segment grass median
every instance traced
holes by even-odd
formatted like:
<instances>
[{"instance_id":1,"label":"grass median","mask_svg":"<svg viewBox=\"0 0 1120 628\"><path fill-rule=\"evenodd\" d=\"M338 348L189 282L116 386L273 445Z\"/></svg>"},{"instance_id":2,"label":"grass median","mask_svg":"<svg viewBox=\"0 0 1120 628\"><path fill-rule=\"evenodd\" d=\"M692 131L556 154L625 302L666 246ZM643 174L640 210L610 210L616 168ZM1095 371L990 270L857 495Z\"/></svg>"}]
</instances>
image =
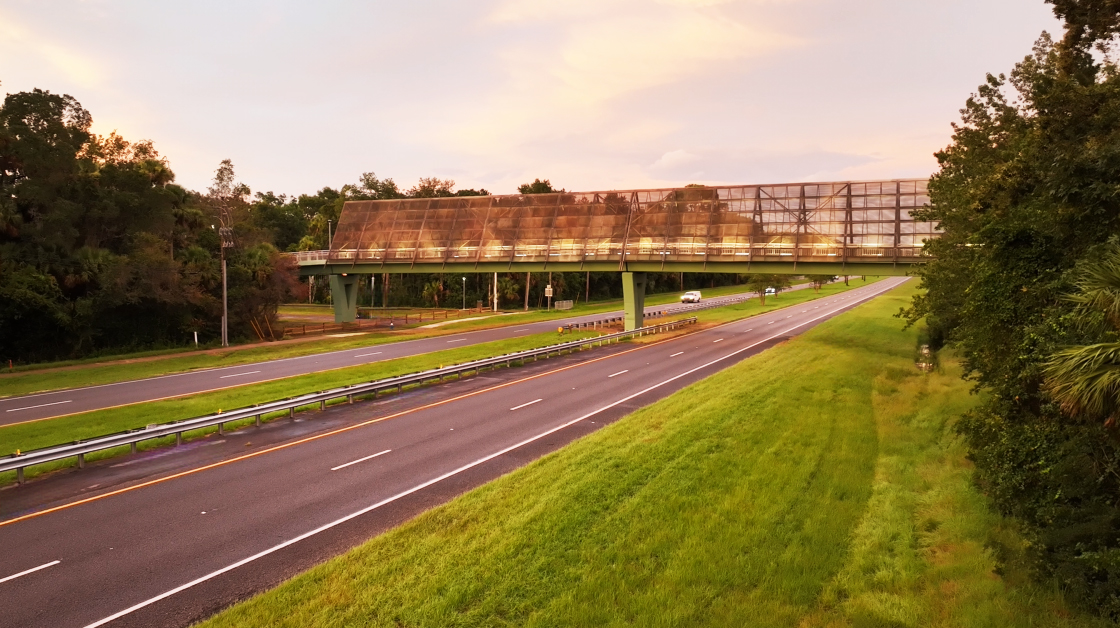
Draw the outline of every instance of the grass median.
<instances>
[{"instance_id":1,"label":"grass median","mask_svg":"<svg viewBox=\"0 0 1120 628\"><path fill-rule=\"evenodd\" d=\"M131 358L139 361L100 364L95 361L77 361L38 365L9 375L0 373L0 398L56 390L113 383L201 369L224 367L333 351L338 351L478 330L615 311L623 308L621 299L575 306L572 310L515 312L507 315L486 315L478 320L456 322L437 328L411 328L392 332L380 331L338 338L324 338L295 343L261 345L178 355L182 350L163 355L153 352L134 354ZM656 305L677 302L678 292L650 296L646 305ZM745 286L729 286L704 291L706 297L745 292ZM60 368L66 370L42 370Z\"/></svg>"},{"instance_id":2,"label":"grass median","mask_svg":"<svg viewBox=\"0 0 1120 628\"><path fill-rule=\"evenodd\" d=\"M339 369L213 392L89 412L62 417L0 427L0 452L25 451L115 433L156 423L166 423L259 404L322 390L438 368L599 335L597 331L559 335L549 333L487 343L416 356L383 361L361 366ZM75 460L69 459L28 468L26 478L76 464ZM129 447L89 454L86 459L92 461L127 452ZM148 449L174 442L174 437L140 442L140 449ZM217 430L211 428L189 432L190 438L197 438ZM15 481L14 472L0 474L0 485ZM251 423L252 419L230 424L230 429ZM288 415L286 410L264 418Z\"/></svg>"},{"instance_id":3,"label":"grass median","mask_svg":"<svg viewBox=\"0 0 1120 628\"><path fill-rule=\"evenodd\" d=\"M953 361L945 356L942 370L925 374L914 367L916 336L892 316L913 292L908 285L709 378L508 475L464 495L203 623L206 628L253 626L599 626L603 625L840 627L845 626L1104 626L1066 608L1057 592L1027 583L1018 559L1025 544L974 489L962 442L952 432L953 419L975 402Z\"/></svg>"},{"instance_id":4,"label":"grass median","mask_svg":"<svg viewBox=\"0 0 1120 628\"><path fill-rule=\"evenodd\" d=\"M337 369L258 384L158 401L149 402L0 427L0 452L25 451L119 432L155 423L165 423L210 414L222 409L231 410L302 394L474 360L596 335L602 332L578 332L561 336L550 333L447 350L416 356L378 362L363 366ZM768 298L765 306L758 299L695 313L702 328L801 304L861 286L864 282L855 282L849 287L838 282L824 287L817 293L809 289L795 291ZM28 468L25 478L76 465L77 460L65 460ZM689 328L630 340L634 342L656 342L697 329ZM87 455L87 460L93 461L126 453L130 448L122 447ZM174 436L142 442L139 446L142 450L169 445L175 441ZM0 486L15 482L15 472L0 473ZM216 427L189 432L189 439L198 438L214 432ZM233 429L250 424L251 420L230 423L228 427ZM275 418L286 414L280 411L264 418ZM659 319L649 321L653 324L665 321Z\"/></svg>"}]
</instances>

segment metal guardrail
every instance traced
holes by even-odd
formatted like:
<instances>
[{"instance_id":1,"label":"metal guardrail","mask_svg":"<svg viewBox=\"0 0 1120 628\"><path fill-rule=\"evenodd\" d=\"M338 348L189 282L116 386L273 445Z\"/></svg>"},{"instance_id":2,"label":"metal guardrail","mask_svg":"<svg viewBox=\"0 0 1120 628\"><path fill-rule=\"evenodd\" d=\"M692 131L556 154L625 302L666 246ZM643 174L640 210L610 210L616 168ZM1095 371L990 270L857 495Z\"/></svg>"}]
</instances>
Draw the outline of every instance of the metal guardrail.
<instances>
[{"instance_id":1,"label":"metal guardrail","mask_svg":"<svg viewBox=\"0 0 1120 628\"><path fill-rule=\"evenodd\" d=\"M317 404L324 410L329 400L345 398L352 404L355 397L372 395L375 399L380 392L393 389L399 392L405 387L455 375L461 377L464 373L502 365L511 366L513 362L539 358L553 353L557 354L622 340L631 337L657 333L696 323L695 316L682 320L553 345L436 369L332 389L225 412L166 424L154 425L115 434L10 455L0 460L0 472L16 470L18 483L23 483L25 467L77 457L79 469L84 467L86 454L129 445L135 454L139 442L163 437L176 436L176 446L182 443L183 433L216 426L221 434L226 423L250 419L255 419L257 427L261 425L262 416L286 410L292 418L297 408Z\"/></svg>"}]
</instances>

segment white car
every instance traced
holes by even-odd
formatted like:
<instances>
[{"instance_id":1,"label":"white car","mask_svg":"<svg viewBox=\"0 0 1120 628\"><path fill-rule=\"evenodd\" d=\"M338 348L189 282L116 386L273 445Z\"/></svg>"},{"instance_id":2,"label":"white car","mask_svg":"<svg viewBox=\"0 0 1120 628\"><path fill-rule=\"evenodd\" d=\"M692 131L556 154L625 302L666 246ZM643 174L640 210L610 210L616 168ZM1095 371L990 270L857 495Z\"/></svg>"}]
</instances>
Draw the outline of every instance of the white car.
<instances>
[{"instance_id":1,"label":"white car","mask_svg":"<svg viewBox=\"0 0 1120 628\"><path fill-rule=\"evenodd\" d=\"M679 298L682 303L699 303L701 300L701 291L689 291L684 294Z\"/></svg>"},{"instance_id":2,"label":"white car","mask_svg":"<svg viewBox=\"0 0 1120 628\"><path fill-rule=\"evenodd\" d=\"M769 296L772 295L776 295L776 289L772 287L769 287L765 289L765 295Z\"/></svg>"}]
</instances>

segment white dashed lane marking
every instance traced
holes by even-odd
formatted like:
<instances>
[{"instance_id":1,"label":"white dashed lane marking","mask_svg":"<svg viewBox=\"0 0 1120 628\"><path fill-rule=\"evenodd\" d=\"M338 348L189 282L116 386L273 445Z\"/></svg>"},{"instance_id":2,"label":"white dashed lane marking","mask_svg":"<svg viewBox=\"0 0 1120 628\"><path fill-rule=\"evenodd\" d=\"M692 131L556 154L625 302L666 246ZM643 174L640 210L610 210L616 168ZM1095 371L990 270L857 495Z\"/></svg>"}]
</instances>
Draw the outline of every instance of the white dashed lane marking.
<instances>
[{"instance_id":1,"label":"white dashed lane marking","mask_svg":"<svg viewBox=\"0 0 1120 628\"><path fill-rule=\"evenodd\" d=\"M536 399L536 400L521 404L510 409L510 411L514 411L522 408L538 403L544 399Z\"/></svg>"}]
</instances>

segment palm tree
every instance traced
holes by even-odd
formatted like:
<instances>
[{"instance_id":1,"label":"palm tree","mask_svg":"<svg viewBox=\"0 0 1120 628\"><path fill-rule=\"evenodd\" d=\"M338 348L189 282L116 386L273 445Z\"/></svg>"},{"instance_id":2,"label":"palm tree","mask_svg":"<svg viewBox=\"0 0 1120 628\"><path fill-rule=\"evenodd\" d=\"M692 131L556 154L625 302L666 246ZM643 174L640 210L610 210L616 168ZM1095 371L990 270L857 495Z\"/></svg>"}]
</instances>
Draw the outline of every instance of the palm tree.
<instances>
[{"instance_id":1,"label":"palm tree","mask_svg":"<svg viewBox=\"0 0 1120 628\"><path fill-rule=\"evenodd\" d=\"M1077 306L1077 319L1082 327L1096 327L1101 338L1108 341L1085 345L1067 347L1054 353L1044 367L1047 388L1052 396L1068 414L1089 419L1103 419L1108 426L1114 425L1120 416L1120 321L1120 248L1099 260L1084 264L1082 268L1082 276L1077 282L1078 292L1067 298Z\"/></svg>"}]
</instances>

